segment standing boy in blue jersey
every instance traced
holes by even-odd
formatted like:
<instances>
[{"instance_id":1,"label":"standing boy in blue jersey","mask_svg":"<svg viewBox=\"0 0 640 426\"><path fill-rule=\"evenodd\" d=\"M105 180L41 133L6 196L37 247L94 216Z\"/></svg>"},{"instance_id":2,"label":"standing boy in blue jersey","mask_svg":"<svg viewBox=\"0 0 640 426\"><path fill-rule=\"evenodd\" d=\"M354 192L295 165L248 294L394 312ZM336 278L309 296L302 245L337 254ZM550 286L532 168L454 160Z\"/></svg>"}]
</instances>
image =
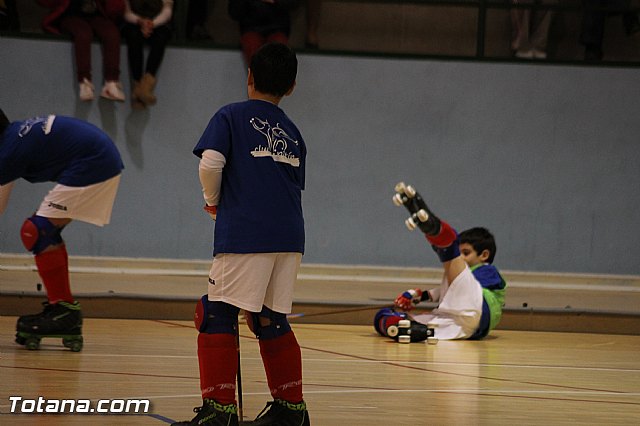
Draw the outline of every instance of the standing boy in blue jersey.
<instances>
[{"instance_id":1,"label":"standing boy in blue jersey","mask_svg":"<svg viewBox=\"0 0 640 426\"><path fill-rule=\"evenodd\" d=\"M39 335L74 335L81 341L81 330L82 318L78 302L74 300L70 289L67 250L60 231L74 219L102 226L109 223L123 165L119 152L113 142L103 131L84 121L73 118L53 115L36 117L11 123L0 109L0 215L4 211L15 180L22 178L32 183L52 181L57 183L53 189L47 194L35 213L25 220L20 231L22 241L26 249L33 252L38 272L46 289L48 300L42 313L20 317L17 325L18 335L16 341L23 344L19 333Z\"/></svg>"},{"instance_id":2,"label":"standing boy in blue jersey","mask_svg":"<svg viewBox=\"0 0 640 426\"><path fill-rule=\"evenodd\" d=\"M304 189L306 148L302 137L296 126L278 106L282 98L293 93L297 71L297 57L285 44L274 43L263 46L252 58L248 75L248 100L224 106L213 117L193 152L200 158L199 174L207 211L215 221L213 260L209 278L208 293L197 304L195 320L198 331L198 353L203 404L192 421L177 424L238 425L235 385L238 363L236 340L239 309L245 310L250 328L257 335L269 388L274 400L266 405L271 408L253 422L245 423L259 425L309 425L309 420L302 392L302 368L300 347L286 317L291 310L294 285L304 249L304 224L300 193Z\"/></svg>"}]
</instances>

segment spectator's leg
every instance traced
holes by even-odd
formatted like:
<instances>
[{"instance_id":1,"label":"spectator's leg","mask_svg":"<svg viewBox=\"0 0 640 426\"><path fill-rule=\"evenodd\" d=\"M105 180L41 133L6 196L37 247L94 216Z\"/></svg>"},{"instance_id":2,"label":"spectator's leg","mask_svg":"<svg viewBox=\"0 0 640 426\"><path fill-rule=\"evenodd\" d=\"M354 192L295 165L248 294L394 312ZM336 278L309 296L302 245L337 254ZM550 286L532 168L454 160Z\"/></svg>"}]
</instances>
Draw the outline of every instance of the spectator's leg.
<instances>
[{"instance_id":1,"label":"spectator's leg","mask_svg":"<svg viewBox=\"0 0 640 426\"><path fill-rule=\"evenodd\" d=\"M285 33L281 32L276 32L269 34L266 38L266 42L276 42L288 45L289 41L288 37Z\"/></svg>"},{"instance_id":2,"label":"spectator's leg","mask_svg":"<svg viewBox=\"0 0 640 426\"><path fill-rule=\"evenodd\" d=\"M206 22L208 18L208 0L190 0L187 13L187 18L186 33L188 38L196 40L201 39L209 39L211 38L206 29Z\"/></svg>"},{"instance_id":3,"label":"spectator's leg","mask_svg":"<svg viewBox=\"0 0 640 426\"><path fill-rule=\"evenodd\" d=\"M144 58L143 56L144 52L144 38L139 26L128 23L123 27L122 33L127 43L127 49L128 63L131 75L132 81L138 81L142 78Z\"/></svg>"},{"instance_id":4,"label":"spectator's leg","mask_svg":"<svg viewBox=\"0 0 640 426\"><path fill-rule=\"evenodd\" d=\"M318 32L320 20L321 12L322 0L307 0L306 9L307 32L306 37L305 43L307 48L317 49L319 46L319 39Z\"/></svg>"},{"instance_id":5,"label":"spectator's leg","mask_svg":"<svg viewBox=\"0 0 640 426\"><path fill-rule=\"evenodd\" d=\"M522 49L528 49L529 21L530 11L522 8L517 8L510 11L512 27L512 35L511 48L514 52L514 53Z\"/></svg>"},{"instance_id":6,"label":"spectator's leg","mask_svg":"<svg viewBox=\"0 0 640 426\"><path fill-rule=\"evenodd\" d=\"M171 27L164 25L159 27L155 28L151 36L148 40L150 45L150 49L146 65L145 72L150 74L155 77L162 62L167 45L171 37Z\"/></svg>"},{"instance_id":7,"label":"spectator's leg","mask_svg":"<svg viewBox=\"0 0 640 426\"><path fill-rule=\"evenodd\" d=\"M535 14L532 24L532 32L530 38L530 42L533 50L534 56L539 59L543 59L546 58L549 31L554 14L554 11L547 9L540 9ZM547 1L544 4L556 4L555 0Z\"/></svg>"},{"instance_id":8,"label":"spectator's leg","mask_svg":"<svg viewBox=\"0 0 640 426\"><path fill-rule=\"evenodd\" d=\"M119 29L114 22L102 16L93 16L90 21L92 27L102 43L104 74L105 81L118 81L120 74L120 45L121 41Z\"/></svg>"},{"instance_id":9,"label":"spectator's leg","mask_svg":"<svg viewBox=\"0 0 640 426\"><path fill-rule=\"evenodd\" d=\"M242 48L243 55L247 66L249 65L252 57L259 48L264 44L266 40L264 36L257 32L250 31L242 34L240 40Z\"/></svg>"},{"instance_id":10,"label":"spectator's leg","mask_svg":"<svg viewBox=\"0 0 640 426\"><path fill-rule=\"evenodd\" d=\"M82 18L74 16L68 16L61 19L60 24L60 28L63 33L70 34L73 40L74 46L75 57L77 76L78 81L81 82L85 79L91 82L91 43L93 39L93 32L91 27L87 21Z\"/></svg>"},{"instance_id":11,"label":"spectator's leg","mask_svg":"<svg viewBox=\"0 0 640 426\"><path fill-rule=\"evenodd\" d=\"M580 41L585 47L585 60L592 61L597 61L601 60L603 55L602 48L606 12L598 9L604 6L600 0L583 0L584 6Z\"/></svg>"}]
</instances>

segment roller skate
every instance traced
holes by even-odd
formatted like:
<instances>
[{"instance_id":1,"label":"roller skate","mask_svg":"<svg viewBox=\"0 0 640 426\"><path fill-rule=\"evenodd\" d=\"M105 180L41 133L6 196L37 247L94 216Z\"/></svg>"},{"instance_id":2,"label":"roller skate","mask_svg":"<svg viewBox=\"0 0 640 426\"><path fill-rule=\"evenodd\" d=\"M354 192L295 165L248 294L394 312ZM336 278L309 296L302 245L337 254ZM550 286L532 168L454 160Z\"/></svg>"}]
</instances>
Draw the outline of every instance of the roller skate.
<instances>
[{"instance_id":1,"label":"roller skate","mask_svg":"<svg viewBox=\"0 0 640 426\"><path fill-rule=\"evenodd\" d=\"M428 343L437 343L435 336L435 329L431 326L420 323L414 320L405 312L398 312L390 308L383 308L374 316L374 328L380 335L388 337L400 343L410 343L421 342L427 340Z\"/></svg>"},{"instance_id":2,"label":"roller skate","mask_svg":"<svg viewBox=\"0 0 640 426\"><path fill-rule=\"evenodd\" d=\"M192 420L172 423L172 426L188 426L192 425L211 426L238 426L238 420L237 409L236 404L222 405L211 399L204 399L202 407L195 407L193 411L197 414Z\"/></svg>"},{"instance_id":3,"label":"roller skate","mask_svg":"<svg viewBox=\"0 0 640 426\"><path fill-rule=\"evenodd\" d=\"M394 324L387 327L386 332L388 336L400 343L410 343L421 342L426 340L429 342L430 340L435 338L434 329L427 326L421 323L407 319L403 319Z\"/></svg>"},{"instance_id":4,"label":"roller skate","mask_svg":"<svg viewBox=\"0 0 640 426\"><path fill-rule=\"evenodd\" d=\"M273 400L275 401L268 402L266 406L254 421L245 421L238 423L241 425L272 426L309 426L310 424L308 412L304 401L297 404L278 399Z\"/></svg>"},{"instance_id":5,"label":"roller skate","mask_svg":"<svg viewBox=\"0 0 640 426\"><path fill-rule=\"evenodd\" d=\"M71 349L74 353L82 350L83 343L82 330L82 316L79 302L70 303L66 302L60 302L53 304L43 302L44 308L43 312L33 315L27 315L19 317L16 328L17 331L15 340L18 344L23 345L30 350L36 350L39 348L41 339L47 337L52 337L61 338L64 346Z\"/></svg>"},{"instance_id":6,"label":"roller skate","mask_svg":"<svg viewBox=\"0 0 640 426\"><path fill-rule=\"evenodd\" d=\"M404 206L412 215L404 222L409 230L413 230L417 227L427 235L437 235L440 231L440 221L429 209L421 196L411 185L406 185L402 181L395 186L395 194L392 201L398 206Z\"/></svg>"}]
</instances>

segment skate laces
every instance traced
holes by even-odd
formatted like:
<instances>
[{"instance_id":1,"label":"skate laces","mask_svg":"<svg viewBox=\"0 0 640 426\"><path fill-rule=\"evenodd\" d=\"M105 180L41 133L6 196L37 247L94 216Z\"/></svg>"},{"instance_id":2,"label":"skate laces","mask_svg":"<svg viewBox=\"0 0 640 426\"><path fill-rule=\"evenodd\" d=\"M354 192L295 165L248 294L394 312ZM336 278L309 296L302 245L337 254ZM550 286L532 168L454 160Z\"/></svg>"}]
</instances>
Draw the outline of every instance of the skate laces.
<instances>
[{"instance_id":1,"label":"skate laces","mask_svg":"<svg viewBox=\"0 0 640 426\"><path fill-rule=\"evenodd\" d=\"M76 301L72 303L67 302L63 301L59 301L58 304L68 309L69 310L76 311L80 311L81 309L80 303Z\"/></svg>"},{"instance_id":2,"label":"skate laces","mask_svg":"<svg viewBox=\"0 0 640 426\"><path fill-rule=\"evenodd\" d=\"M303 401L299 403L291 403L287 401L279 399L275 399L274 401L267 402L266 406L263 409L255 419L266 418L273 416L277 416L278 409L287 409L291 411L302 412L306 411L306 403Z\"/></svg>"}]
</instances>

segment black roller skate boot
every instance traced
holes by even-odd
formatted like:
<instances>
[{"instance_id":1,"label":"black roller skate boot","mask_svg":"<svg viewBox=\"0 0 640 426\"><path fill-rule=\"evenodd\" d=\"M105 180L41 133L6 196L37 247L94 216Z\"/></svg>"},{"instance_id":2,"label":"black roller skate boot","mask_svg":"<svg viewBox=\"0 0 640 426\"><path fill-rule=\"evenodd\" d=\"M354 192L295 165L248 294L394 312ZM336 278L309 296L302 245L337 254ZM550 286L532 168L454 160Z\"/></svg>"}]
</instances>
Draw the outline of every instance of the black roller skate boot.
<instances>
[{"instance_id":1,"label":"black roller skate boot","mask_svg":"<svg viewBox=\"0 0 640 426\"><path fill-rule=\"evenodd\" d=\"M172 423L172 426L237 426L238 424L237 408L235 404L222 405L211 399L204 399L202 407L196 407L192 410L197 414L192 420Z\"/></svg>"},{"instance_id":2,"label":"black roller skate boot","mask_svg":"<svg viewBox=\"0 0 640 426\"><path fill-rule=\"evenodd\" d=\"M35 314L31 314L22 316L19 317L18 320L17 324L25 324L30 322L35 318L37 318L44 315L48 310L50 310L52 305L47 301L45 301L41 303L43 307L43 311L39 313Z\"/></svg>"},{"instance_id":3,"label":"black roller skate boot","mask_svg":"<svg viewBox=\"0 0 640 426\"><path fill-rule=\"evenodd\" d=\"M434 338L434 329L416 321L404 319L395 324L391 325L386 329L387 335L400 343L411 343L420 342Z\"/></svg>"},{"instance_id":4,"label":"black roller skate boot","mask_svg":"<svg viewBox=\"0 0 640 426\"><path fill-rule=\"evenodd\" d=\"M393 200L394 204L405 207L412 215L404 222L408 229L413 230L417 227L424 233L429 236L437 235L440 231L440 221L429 209L421 196L411 185L406 185L402 181L395 186L395 193Z\"/></svg>"},{"instance_id":5,"label":"black roller skate boot","mask_svg":"<svg viewBox=\"0 0 640 426\"><path fill-rule=\"evenodd\" d=\"M52 305L45 301L43 311L39 314L22 316L18 320L17 324L16 343L26 346L27 349L34 350L38 349L42 338L49 337L61 338L63 345L75 352L81 351L83 345L82 330L82 316L79 302L70 303L66 302L59 302Z\"/></svg>"},{"instance_id":6,"label":"black roller skate boot","mask_svg":"<svg viewBox=\"0 0 640 426\"><path fill-rule=\"evenodd\" d=\"M308 412L304 401L298 404L294 404L281 400L277 399L269 402L254 421L250 421L240 422L240 425L267 426L309 426L310 424Z\"/></svg>"}]
</instances>

